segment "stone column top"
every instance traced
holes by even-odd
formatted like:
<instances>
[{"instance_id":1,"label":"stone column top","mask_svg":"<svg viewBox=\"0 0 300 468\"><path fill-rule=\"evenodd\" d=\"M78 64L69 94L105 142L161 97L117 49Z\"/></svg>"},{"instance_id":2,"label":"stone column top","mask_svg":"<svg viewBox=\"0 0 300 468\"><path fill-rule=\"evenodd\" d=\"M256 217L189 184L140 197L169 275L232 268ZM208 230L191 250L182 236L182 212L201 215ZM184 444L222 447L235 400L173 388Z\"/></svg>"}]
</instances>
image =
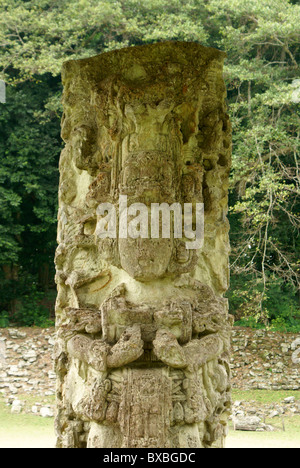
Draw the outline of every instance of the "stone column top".
<instances>
[{"instance_id":1,"label":"stone column top","mask_svg":"<svg viewBox=\"0 0 300 468\"><path fill-rule=\"evenodd\" d=\"M145 72L141 69L135 69L135 74L130 68L140 62L141 65L150 63L163 65L162 59L169 63L174 62L179 64L192 70L201 67L207 67L209 62L220 63L221 67L227 54L223 51L192 42L181 42L167 41L157 43L125 48L102 53L93 57L67 61L63 64L62 73L62 79L64 84L74 73L74 68L76 68L76 72L83 71L88 67L88 72L95 79L100 80L117 72L125 78L136 80L140 78L142 80L146 78ZM175 66L173 72L177 72ZM94 67L90 66L94 63ZM168 70L170 74L172 70Z\"/></svg>"}]
</instances>

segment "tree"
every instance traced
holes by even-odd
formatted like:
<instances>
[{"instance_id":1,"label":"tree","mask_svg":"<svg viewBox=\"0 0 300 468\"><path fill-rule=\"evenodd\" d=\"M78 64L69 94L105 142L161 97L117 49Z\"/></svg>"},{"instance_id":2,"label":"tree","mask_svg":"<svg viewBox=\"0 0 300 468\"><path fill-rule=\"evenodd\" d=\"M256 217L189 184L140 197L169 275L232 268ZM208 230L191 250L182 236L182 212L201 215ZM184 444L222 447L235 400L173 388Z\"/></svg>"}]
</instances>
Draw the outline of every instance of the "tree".
<instances>
[{"instance_id":1,"label":"tree","mask_svg":"<svg viewBox=\"0 0 300 468\"><path fill-rule=\"evenodd\" d=\"M299 80L300 7L297 1L285 0L140 0L81 0L77 2L70 0L0 0L0 77L12 85L19 85L11 93L23 92L23 101L34 101L35 135L33 139L32 121L27 127L21 118L15 125L16 131L24 130L23 137L8 145L6 157L13 163L25 150L22 145L33 149L34 144L43 140L45 134L52 135L52 154L45 163L51 172L56 165L61 145L59 136L60 100L61 87L59 77L62 64L65 60L86 57L122 47L167 40L194 41L225 50L228 55L225 74L227 84L229 109L233 128L233 163L230 192L230 209L232 256L232 286L230 298L233 311L239 314L251 314L266 321L281 314L271 297L280 297L280 305L294 317L298 314L296 295L299 288ZM24 227L25 203L24 193L6 182L9 178L2 179L0 214L0 224L3 262L5 256L15 264L35 258L34 249L25 253L23 239L25 235ZM39 208L35 207L35 214L41 222L34 235L43 245L43 219L48 227L51 217L47 200L49 190L35 195L39 201ZM38 173L37 158L27 158L33 174ZM55 200L57 178L49 186ZM0 164L0 173L9 171L4 160ZM1 125L9 120L9 113L2 113ZM37 144L33 154L41 154ZM49 235L55 237L53 223ZM47 246L45 255L52 255ZM23 114L23 119L28 119L28 114ZM16 275L12 270L7 275Z\"/></svg>"},{"instance_id":2,"label":"tree","mask_svg":"<svg viewBox=\"0 0 300 468\"><path fill-rule=\"evenodd\" d=\"M118 1L102 0L82 0L75 2L71 0L33 0L25 2L21 0L0 0L0 41L2 48L0 56L0 65L2 69L2 77L9 81L16 79L21 80L29 79L33 75L49 72L56 76L60 74L62 63L68 59L88 57L106 51L126 46L165 40L177 40L207 42L208 36L201 21L201 17L204 10L204 1L190 0L145 0L141 2L137 0L122 0ZM17 78L11 76L11 69L19 71Z\"/></svg>"},{"instance_id":3,"label":"tree","mask_svg":"<svg viewBox=\"0 0 300 468\"><path fill-rule=\"evenodd\" d=\"M228 51L229 58L226 70L234 139L232 182L232 204L231 208L233 257L232 266L233 276L242 275L247 279L249 294L245 294L245 283L239 292L244 296L243 307L249 310L249 298L251 314L268 319L270 312L270 295L275 285L281 284L282 295L289 301L299 287L299 181L299 106L295 99L295 80L299 75L300 6L293 5L288 1L253 1L249 2L228 0L224 2L213 0L209 7L220 27L221 38L218 44ZM249 289L249 279L253 285Z\"/></svg>"},{"instance_id":4,"label":"tree","mask_svg":"<svg viewBox=\"0 0 300 468\"><path fill-rule=\"evenodd\" d=\"M8 87L7 103L1 105L0 123L1 127L0 143L0 233L0 265L2 270L1 293L1 302L2 308L12 313L16 312L16 299L31 290L36 282L43 289L47 289L49 284L48 271L53 278L53 259L55 247L57 210L58 157L61 146L59 135L59 118L50 108L41 110L59 81L45 74L43 79L24 83L15 87Z\"/></svg>"}]
</instances>

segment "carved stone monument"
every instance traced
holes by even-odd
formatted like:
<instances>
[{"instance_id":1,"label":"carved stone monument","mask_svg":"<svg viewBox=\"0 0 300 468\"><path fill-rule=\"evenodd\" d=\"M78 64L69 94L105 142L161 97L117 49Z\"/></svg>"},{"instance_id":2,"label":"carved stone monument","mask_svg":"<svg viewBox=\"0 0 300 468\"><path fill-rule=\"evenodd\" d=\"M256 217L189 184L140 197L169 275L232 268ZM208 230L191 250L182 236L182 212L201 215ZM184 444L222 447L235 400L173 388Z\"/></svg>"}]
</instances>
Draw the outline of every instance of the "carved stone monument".
<instances>
[{"instance_id":1,"label":"carved stone monument","mask_svg":"<svg viewBox=\"0 0 300 468\"><path fill-rule=\"evenodd\" d=\"M61 155L59 200L58 245L56 259L58 294L56 307L57 335L55 358L57 377L57 448L206 448L223 446L231 404L229 363L231 322L227 300L222 298L228 287L229 226L227 218L228 180L231 157L231 128L225 105L226 92L222 74L225 53L193 43L168 42L113 51L92 58L67 62L63 67L64 109L62 136L66 145ZM128 206L138 202L151 211L152 204L203 203L205 212L204 246L197 249L187 248L188 239L174 235L174 228L169 237L124 236L120 226L128 228L134 217L122 205L125 200ZM116 235L103 236L101 229L109 205L116 208L115 230Z\"/></svg>"}]
</instances>

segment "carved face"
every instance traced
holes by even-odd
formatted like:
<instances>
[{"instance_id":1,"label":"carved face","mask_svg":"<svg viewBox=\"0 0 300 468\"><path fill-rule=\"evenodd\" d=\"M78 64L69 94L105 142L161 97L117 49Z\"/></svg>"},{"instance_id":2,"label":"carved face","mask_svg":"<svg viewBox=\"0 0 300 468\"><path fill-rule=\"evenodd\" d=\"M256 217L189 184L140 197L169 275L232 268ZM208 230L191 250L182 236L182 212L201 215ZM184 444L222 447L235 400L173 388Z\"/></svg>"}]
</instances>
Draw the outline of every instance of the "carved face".
<instances>
[{"instance_id":1,"label":"carved face","mask_svg":"<svg viewBox=\"0 0 300 468\"><path fill-rule=\"evenodd\" d=\"M127 158L123 163L120 188L121 193L128 196L128 204L130 204L130 198L147 204L149 207L151 203L161 202L168 202L175 198L174 179L174 163L173 158L164 152L154 151L142 151L134 153L130 153ZM129 238L127 239L119 239L119 251L122 268L131 276L136 279L142 281L150 281L159 278L165 274L171 258L173 246L173 241L170 239L147 239L141 238L135 239Z\"/></svg>"},{"instance_id":2,"label":"carved face","mask_svg":"<svg viewBox=\"0 0 300 468\"><path fill-rule=\"evenodd\" d=\"M168 267L172 253L172 239L135 239L129 238L127 239L119 239L119 251L122 268L132 277L140 281L149 281L157 279L164 275Z\"/></svg>"}]
</instances>

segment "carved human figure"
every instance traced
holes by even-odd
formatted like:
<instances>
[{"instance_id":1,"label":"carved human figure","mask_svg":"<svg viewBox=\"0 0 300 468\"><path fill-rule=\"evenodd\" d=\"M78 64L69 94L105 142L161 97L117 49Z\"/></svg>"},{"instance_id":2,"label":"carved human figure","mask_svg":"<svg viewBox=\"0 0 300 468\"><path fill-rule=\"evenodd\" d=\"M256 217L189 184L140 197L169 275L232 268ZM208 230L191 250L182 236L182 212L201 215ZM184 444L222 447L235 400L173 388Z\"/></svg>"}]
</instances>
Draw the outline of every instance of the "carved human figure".
<instances>
[{"instance_id":1,"label":"carved human figure","mask_svg":"<svg viewBox=\"0 0 300 468\"><path fill-rule=\"evenodd\" d=\"M56 258L58 293L56 308L57 336L55 351L58 414L56 419L57 447L111 448L116 447L223 447L230 410L230 373L229 366L231 321L226 300L223 296L228 286L228 252L227 189L230 164L230 130L225 101L226 92L222 76L223 52L189 43L160 43L154 45L123 49L88 59L67 62L63 68L64 104L62 135L66 143L60 162L61 178L59 196L58 245ZM154 204L204 204L205 216L204 246L189 249L188 231L183 230L181 238L173 221L177 215L183 221L183 212L170 214L170 236L124 236L123 229L129 231L135 217L120 206L125 197L128 206L139 203L150 213ZM106 212L111 205L116 213L109 225ZM110 227L109 235L100 235L104 219ZM195 217L191 213L191 222L195 225ZM151 233L151 215L148 228Z\"/></svg>"}]
</instances>

